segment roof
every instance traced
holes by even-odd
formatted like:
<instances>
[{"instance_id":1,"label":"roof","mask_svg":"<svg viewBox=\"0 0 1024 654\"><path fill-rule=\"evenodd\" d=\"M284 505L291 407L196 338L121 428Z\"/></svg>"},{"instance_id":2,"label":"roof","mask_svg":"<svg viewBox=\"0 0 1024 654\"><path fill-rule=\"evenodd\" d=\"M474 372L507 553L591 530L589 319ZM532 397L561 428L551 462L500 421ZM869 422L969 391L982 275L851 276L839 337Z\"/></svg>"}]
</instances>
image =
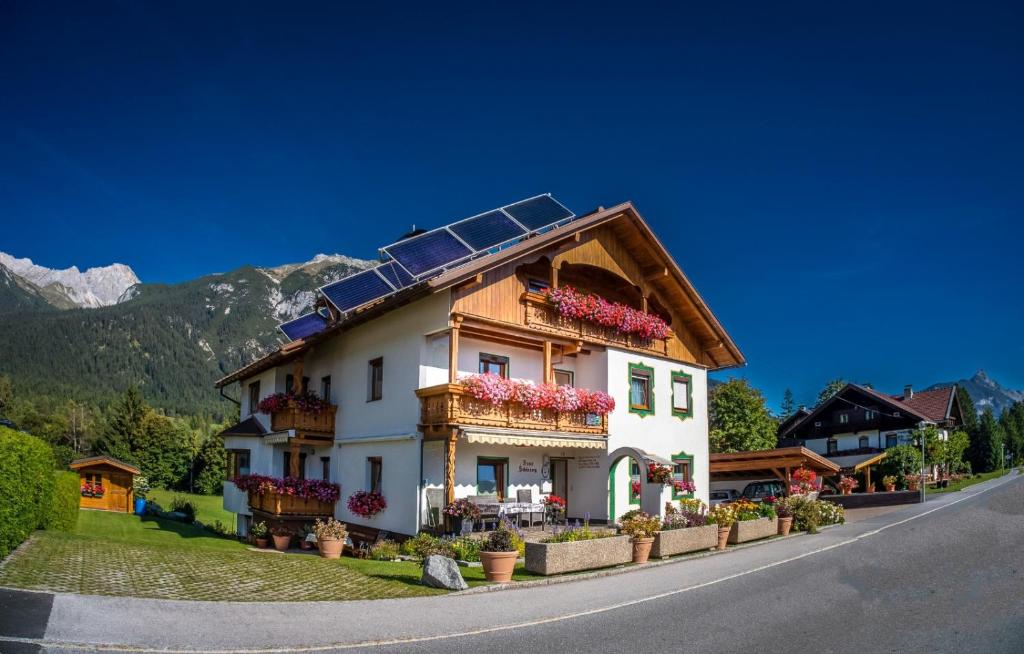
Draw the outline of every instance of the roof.
<instances>
[{"instance_id":1,"label":"roof","mask_svg":"<svg viewBox=\"0 0 1024 654\"><path fill-rule=\"evenodd\" d=\"M913 397L905 401L902 394L891 396L895 400L924 416L931 421L940 422L949 418L952 406L956 393L956 385L948 387L930 390L918 391L913 392Z\"/></svg>"},{"instance_id":2,"label":"roof","mask_svg":"<svg viewBox=\"0 0 1024 654\"><path fill-rule=\"evenodd\" d=\"M264 436L267 432L263 425L253 416L250 417L222 431L218 435L222 437L229 436Z\"/></svg>"},{"instance_id":3,"label":"roof","mask_svg":"<svg viewBox=\"0 0 1024 654\"><path fill-rule=\"evenodd\" d=\"M877 464L886 458L886 452L876 453L828 457L830 461L836 464L842 469L852 469L856 471L860 470L868 466Z\"/></svg>"},{"instance_id":4,"label":"roof","mask_svg":"<svg viewBox=\"0 0 1024 654\"><path fill-rule=\"evenodd\" d=\"M769 450L735 452L731 453L717 453L709 455L709 467L712 481L719 481L729 479L755 479L777 477L787 466L791 469L803 466L810 469L823 476L830 476L839 473L839 466L826 458L804 447L788 447Z\"/></svg>"},{"instance_id":5,"label":"roof","mask_svg":"<svg viewBox=\"0 0 1024 654\"><path fill-rule=\"evenodd\" d=\"M881 401L896 411L900 411L903 416L921 421L935 421L922 413L920 408L912 407L893 396L881 393L869 387L853 383L849 383L841 389L826 401L822 402L803 418L792 422L785 426L779 433L779 438L784 438L787 434L791 433L798 427L822 413L830 406L836 402L843 401L842 396L850 390L855 390Z\"/></svg>"},{"instance_id":6,"label":"roof","mask_svg":"<svg viewBox=\"0 0 1024 654\"><path fill-rule=\"evenodd\" d=\"M137 475L141 473L140 469L134 466L107 455L100 455L79 459L71 462L69 466L72 470L77 470L95 465L100 465L105 464L123 470L132 474Z\"/></svg>"},{"instance_id":7,"label":"roof","mask_svg":"<svg viewBox=\"0 0 1024 654\"><path fill-rule=\"evenodd\" d=\"M687 304L691 305L701 318L705 347L710 352L715 364L709 367L714 370L744 365L746 361L739 349L697 291L631 203L626 202L607 209L601 209L544 233L526 239L514 245L471 261L429 280L417 283L360 310L355 311L317 333L284 345L246 366L218 380L214 386L219 387L241 380L295 358L315 345L339 333L422 297L448 289L481 273L573 237L577 234L604 224L625 223L637 230L666 272L681 288Z\"/></svg>"}]
</instances>

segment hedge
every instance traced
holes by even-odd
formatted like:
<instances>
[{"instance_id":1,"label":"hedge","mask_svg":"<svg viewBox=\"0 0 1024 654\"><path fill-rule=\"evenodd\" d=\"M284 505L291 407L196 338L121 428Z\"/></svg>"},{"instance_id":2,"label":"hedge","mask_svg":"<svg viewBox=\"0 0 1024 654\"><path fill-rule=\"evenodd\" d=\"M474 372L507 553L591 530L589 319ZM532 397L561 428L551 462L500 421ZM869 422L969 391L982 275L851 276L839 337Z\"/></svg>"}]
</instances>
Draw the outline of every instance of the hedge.
<instances>
[{"instance_id":1,"label":"hedge","mask_svg":"<svg viewBox=\"0 0 1024 654\"><path fill-rule=\"evenodd\" d=\"M76 526L79 513L80 493L80 487L79 474L72 472L63 472L57 471L55 475L55 481L50 510L45 525L47 529L73 532Z\"/></svg>"},{"instance_id":2,"label":"hedge","mask_svg":"<svg viewBox=\"0 0 1024 654\"><path fill-rule=\"evenodd\" d=\"M5 557L27 537L33 530L44 527L51 511L51 502L54 486L55 459L50 447L41 439L0 426L0 558Z\"/></svg>"}]
</instances>

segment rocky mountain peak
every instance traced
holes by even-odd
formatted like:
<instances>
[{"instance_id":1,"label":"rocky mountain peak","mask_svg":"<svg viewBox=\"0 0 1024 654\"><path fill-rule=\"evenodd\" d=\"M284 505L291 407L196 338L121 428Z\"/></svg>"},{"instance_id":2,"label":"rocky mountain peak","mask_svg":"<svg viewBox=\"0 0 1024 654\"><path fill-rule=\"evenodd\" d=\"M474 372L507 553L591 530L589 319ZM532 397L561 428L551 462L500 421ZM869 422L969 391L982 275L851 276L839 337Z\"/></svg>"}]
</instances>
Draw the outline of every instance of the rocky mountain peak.
<instances>
[{"instance_id":1,"label":"rocky mountain peak","mask_svg":"<svg viewBox=\"0 0 1024 654\"><path fill-rule=\"evenodd\" d=\"M64 269L53 269L38 265L28 258L17 258L4 252L0 252L0 263L11 272L39 289L51 304L62 308L75 307L94 308L116 304L128 288L140 282L133 270L127 265L117 263L106 266L90 268L83 272L73 265Z\"/></svg>"}]
</instances>

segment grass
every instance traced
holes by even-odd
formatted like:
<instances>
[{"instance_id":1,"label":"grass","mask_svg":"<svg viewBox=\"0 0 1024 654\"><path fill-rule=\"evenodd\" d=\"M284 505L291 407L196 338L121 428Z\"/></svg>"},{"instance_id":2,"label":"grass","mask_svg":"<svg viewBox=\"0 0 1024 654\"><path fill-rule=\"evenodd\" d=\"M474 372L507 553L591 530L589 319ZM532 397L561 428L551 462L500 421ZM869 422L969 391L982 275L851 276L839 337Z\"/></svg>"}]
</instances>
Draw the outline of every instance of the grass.
<instances>
[{"instance_id":1,"label":"grass","mask_svg":"<svg viewBox=\"0 0 1024 654\"><path fill-rule=\"evenodd\" d=\"M421 567L416 563L361 560L348 557L331 561L312 554L281 554L271 551L255 551L237 540L220 537L191 525L147 517L97 511L81 511L75 532L38 531L0 566L0 586L86 594L217 601L302 601L376 599L434 595L446 592L420 585ZM470 586L486 584L481 568L460 568ZM514 577L517 581L536 578L519 566Z\"/></svg>"},{"instance_id":2,"label":"grass","mask_svg":"<svg viewBox=\"0 0 1024 654\"><path fill-rule=\"evenodd\" d=\"M236 523L234 514L224 509L222 496L216 495L203 495L160 489L151 489L148 494L148 499L153 500L165 510L169 510L172 499L177 496L182 496L194 502L197 508L196 519L203 523L210 524L217 520L231 528Z\"/></svg>"},{"instance_id":3,"label":"grass","mask_svg":"<svg viewBox=\"0 0 1024 654\"><path fill-rule=\"evenodd\" d=\"M951 481L947 488L933 489L930 485L926 492L928 495L959 491L970 486L1000 477L1011 471L1008 470L997 470L986 473L982 473L976 477L974 476L956 481Z\"/></svg>"}]
</instances>

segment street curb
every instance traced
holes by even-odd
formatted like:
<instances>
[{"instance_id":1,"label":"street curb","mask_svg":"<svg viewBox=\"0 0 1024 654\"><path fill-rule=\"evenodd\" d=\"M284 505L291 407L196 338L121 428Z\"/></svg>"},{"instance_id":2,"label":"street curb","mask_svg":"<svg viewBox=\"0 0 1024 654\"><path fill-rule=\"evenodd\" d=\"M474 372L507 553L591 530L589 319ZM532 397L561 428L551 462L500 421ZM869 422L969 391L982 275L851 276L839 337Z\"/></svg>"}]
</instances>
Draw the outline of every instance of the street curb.
<instances>
[{"instance_id":1,"label":"street curb","mask_svg":"<svg viewBox=\"0 0 1024 654\"><path fill-rule=\"evenodd\" d=\"M642 564L626 564L610 568L578 573L563 574L541 579L484 585L450 593L446 597L452 597L552 585L590 579L614 576L720 555L753 547L757 547L798 537L812 535L807 532L796 532L786 536L774 536L753 542L731 545L725 550L711 550L670 557ZM819 532L845 525L835 524L818 528Z\"/></svg>"}]
</instances>

